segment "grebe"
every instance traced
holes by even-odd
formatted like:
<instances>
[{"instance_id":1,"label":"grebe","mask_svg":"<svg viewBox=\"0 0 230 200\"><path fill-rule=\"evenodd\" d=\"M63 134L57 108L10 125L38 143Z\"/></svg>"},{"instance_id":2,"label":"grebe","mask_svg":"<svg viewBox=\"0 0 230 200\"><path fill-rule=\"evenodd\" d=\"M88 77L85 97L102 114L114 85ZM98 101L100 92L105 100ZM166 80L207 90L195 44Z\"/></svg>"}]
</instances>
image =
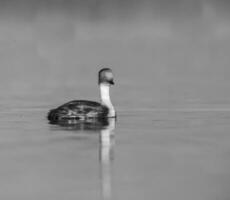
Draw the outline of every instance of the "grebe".
<instances>
[{"instance_id":1,"label":"grebe","mask_svg":"<svg viewBox=\"0 0 230 200\"><path fill-rule=\"evenodd\" d=\"M116 113L114 108L110 99L110 86L114 84L112 70L109 68L104 68L99 71L98 76L98 82L100 90L100 93L101 103L85 100L74 100L62 105L59 107L55 109L50 110L47 117L51 122L58 122L64 120L70 120L74 119L75 120L86 121L90 119L95 119L112 118L116 117Z\"/></svg>"}]
</instances>

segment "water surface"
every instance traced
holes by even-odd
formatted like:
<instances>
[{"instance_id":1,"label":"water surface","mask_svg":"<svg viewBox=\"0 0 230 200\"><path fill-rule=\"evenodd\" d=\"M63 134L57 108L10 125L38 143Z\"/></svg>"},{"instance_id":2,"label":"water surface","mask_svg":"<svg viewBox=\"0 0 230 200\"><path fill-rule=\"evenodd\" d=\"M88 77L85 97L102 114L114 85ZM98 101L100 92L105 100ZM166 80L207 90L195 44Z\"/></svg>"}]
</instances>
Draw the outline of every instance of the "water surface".
<instances>
[{"instance_id":1,"label":"water surface","mask_svg":"<svg viewBox=\"0 0 230 200\"><path fill-rule=\"evenodd\" d=\"M48 124L46 114L49 108L53 106L51 102L44 103L42 98L33 99L28 96L21 99L10 99L8 104L1 104L0 130L1 128L0 153L1 166L0 171L0 180L1 190L0 195L2 199L125 199L138 199L142 198L149 199L155 198L160 199L228 199L230 194L228 190L229 182L229 150L229 130L230 110L207 107L203 109L175 108L142 108L134 109L127 104L117 105L118 117L115 128L108 127L103 130L83 130Z\"/></svg>"}]
</instances>

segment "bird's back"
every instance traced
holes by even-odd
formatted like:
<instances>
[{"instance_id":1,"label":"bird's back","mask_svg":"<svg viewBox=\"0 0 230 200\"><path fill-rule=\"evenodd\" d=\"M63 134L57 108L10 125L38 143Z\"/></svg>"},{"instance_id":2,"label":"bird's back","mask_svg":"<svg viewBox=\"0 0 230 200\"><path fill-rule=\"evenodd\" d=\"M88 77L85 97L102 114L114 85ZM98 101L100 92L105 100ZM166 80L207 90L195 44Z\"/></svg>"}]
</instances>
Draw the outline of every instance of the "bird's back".
<instances>
[{"instance_id":1,"label":"bird's back","mask_svg":"<svg viewBox=\"0 0 230 200\"><path fill-rule=\"evenodd\" d=\"M84 100L74 100L62 105L59 107L55 109L50 110L47 117L48 117L49 120L54 122L57 121L68 119L87 120L85 119L94 118L103 118L107 117L108 113L108 108L105 106L97 102Z\"/></svg>"}]
</instances>

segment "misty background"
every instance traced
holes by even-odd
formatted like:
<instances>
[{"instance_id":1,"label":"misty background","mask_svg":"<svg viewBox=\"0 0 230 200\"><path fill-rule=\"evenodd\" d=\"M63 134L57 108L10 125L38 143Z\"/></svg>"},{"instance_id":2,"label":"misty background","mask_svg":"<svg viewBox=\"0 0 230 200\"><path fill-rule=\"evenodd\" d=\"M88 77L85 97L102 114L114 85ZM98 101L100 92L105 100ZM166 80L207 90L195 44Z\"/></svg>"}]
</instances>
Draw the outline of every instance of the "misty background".
<instances>
[{"instance_id":1,"label":"misty background","mask_svg":"<svg viewBox=\"0 0 230 200\"><path fill-rule=\"evenodd\" d=\"M39 101L52 102L58 97L57 103L73 98L87 98L94 99L98 98L97 81L97 71L102 67L111 67L115 74L116 85L113 89L113 98L117 105L125 102L134 107L147 105L151 107L170 105L180 106L184 104L191 106L198 103L201 107L219 105L226 107L230 102L230 81L229 77L230 71L229 65L230 61L230 3L226 0L153 0L74 0L22 0L18 1L8 0L0 0L0 88L2 101L10 96L19 98L28 96L36 99L39 95ZM61 92L61 97L57 96Z\"/></svg>"},{"instance_id":2,"label":"misty background","mask_svg":"<svg viewBox=\"0 0 230 200\"><path fill-rule=\"evenodd\" d=\"M0 178L0 199L33 200L47 199L52 200L77 199L81 200L143 199L197 200L225 200L230 199L229 187L230 183L230 133L230 78L230 0L224 0L13 0L0 0ZM97 84L97 72L103 67L112 67L115 77L115 85L111 90L112 101L118 116L115 129L103 126L101 130L83 130L83 127L50 125L46 117L49 110L73 99L99 100L99 92Z\"/></svg>"}]
</instances>

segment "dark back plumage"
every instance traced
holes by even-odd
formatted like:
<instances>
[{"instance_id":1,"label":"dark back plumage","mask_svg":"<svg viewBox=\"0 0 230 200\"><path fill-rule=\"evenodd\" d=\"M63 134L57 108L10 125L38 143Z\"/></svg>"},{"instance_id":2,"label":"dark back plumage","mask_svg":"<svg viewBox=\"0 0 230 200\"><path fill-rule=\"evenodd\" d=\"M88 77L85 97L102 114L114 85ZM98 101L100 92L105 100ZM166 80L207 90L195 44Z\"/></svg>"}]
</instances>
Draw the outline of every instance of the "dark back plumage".
<instances>
[{"instance_id":1,"label":"dark back plumage","mask_svg":"<svg viewBox=\"0 0 230 200\"><path fill-rule=\"evenodd\" d=\"M55 122L60 121L65 119L69 119L84 120L92 118L103 118L107 117L108 112L108 108L105 106L97 102L84 100L74 100L62 105L55 109L50 110L47 117L51 122Z\"/></svg>"}]
</instances>

